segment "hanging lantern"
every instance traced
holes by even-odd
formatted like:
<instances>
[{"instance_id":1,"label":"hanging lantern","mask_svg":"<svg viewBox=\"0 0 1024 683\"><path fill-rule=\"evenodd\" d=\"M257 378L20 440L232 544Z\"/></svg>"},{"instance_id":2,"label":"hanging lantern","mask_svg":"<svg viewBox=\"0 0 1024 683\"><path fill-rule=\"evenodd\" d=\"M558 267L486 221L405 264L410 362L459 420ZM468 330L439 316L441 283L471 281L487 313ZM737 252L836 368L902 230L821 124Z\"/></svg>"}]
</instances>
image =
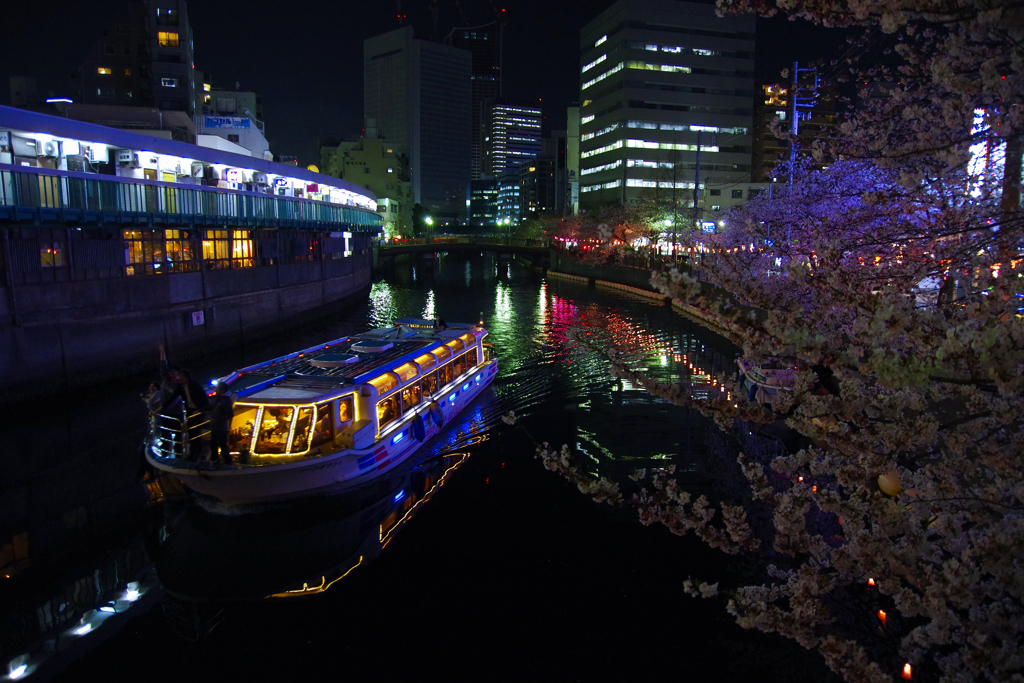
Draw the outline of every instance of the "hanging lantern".
<instances>
[{"instance_id":1,"label":"hanging lantern","mask_svg":"<svg viewBox=\"0 0 1024 683\"><path fill-rule=\"evenodd\" d=\"M896 470L891 470L879 476L877 482L880 489L886 494L894 497L902 491Z\"/></svg>"},{"instance_id":2,"label":"hanging lantern","mask_svg":"<svg viewBox=\"0 0 1024 683\"><path fill-rule=\"evenodd\" d=\"M887 614L884 610L879 609L877 613L878 616L883 625L887 624L886 623L887 618Z\"/></svg>"},{"instance_id":3,"label":"hanging lantern","mask_svg":"<svg viewBox=\"0 0 1024 683\"><path fill-rule=\"evenodd\" d=\"M909 662L904 665L901 675L901 678L908 680L912 680L912 668Z\"/></svg>"}]
</instances>

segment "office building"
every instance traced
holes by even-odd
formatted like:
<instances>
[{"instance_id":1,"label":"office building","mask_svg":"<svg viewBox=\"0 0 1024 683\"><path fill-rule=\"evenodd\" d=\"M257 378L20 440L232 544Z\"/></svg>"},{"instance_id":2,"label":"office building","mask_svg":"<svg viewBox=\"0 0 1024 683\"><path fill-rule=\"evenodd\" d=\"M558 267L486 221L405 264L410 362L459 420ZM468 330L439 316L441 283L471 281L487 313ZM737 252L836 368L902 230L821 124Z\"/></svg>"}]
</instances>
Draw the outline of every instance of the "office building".
<instances>
[{"instance_id":1,"label":"office building","mask_svg":"<svg viewBox=\"0 0 1024 683\"><path fill-rule=\"evenodd\" d=\"M203 103L201 107L201 113L196 115L197 144L241 154L247 154L261 158L271 158L263 120L262 99L257 93L237 90L233 91L215 90L207 83L203 83Z\"/></svg>"},{"instance_id":2,"label":"office building","mask_svg":"<svg viewBox=\"0 0 1024 683\"><path fill-rule=\"evenodd\" d=\"M486 175L493 176L498 183L498 217L517 221L522 216L520 182L521 162L536 158L541 150L541 130L542 114L540 108L492 102L485 105L483 169Z\"/></svg>"},{"instance_id":3,"label":"office building","mask_svg":"<svg viewBox=\"0 0 1024 683\"><path fill-rule=\"evenodd\" d=\"M430 216L458 224L465 222L469 199L471 140L471 80L472 55L468 51L416 38L411 27L407 26L364 41L364 114L367 119L374 119L380 135L405 151L408 157L413 198Z\"/></svg>"},{"instance_id":4,"label":"office building","mask_svg":"<svg viewBox=\"0 0 1024 683\"><path fill-rule=\"evenodd\" d=\"M498 188L497 181L492 178L486 177L471 181L470 210L470 227L481 230L492 230L496 228L498 211Z\"/></svg>"},{"instance_id":5,"label":"office building","mask_svg":"<svg viewBox=\"0 0 1024 683\"><path fill-rule=\"evenodd\" d=\"M471 119L471 179L476 180L480 179L482 172L483 138L482 125L484 113L483 107L486 102L499 99L501 94L502 26L497 21L482 26L455 28L445 39L446 45L469 51L472 56Z\"/></svg>"},{"instance_id":6,"label":"office building","mask_svg":"<svg viewBox=\"0 0 1024 683\"><path fill-rule=\"evenodd\" d=\"M579 211L580 135L580 106L574 105L567 108L566 157L566 188L567 196L564 213L571 215L577 215Z\"/></svg>"},{"instance_id":7,"label":"office building","mask_svg":"<svg viewBox=\"0 0 1024 683\"><path fill-rule=\"evenodd\" d=\"M695 180L703 184L750 181L755 18L749 17L717 17L714 5L670 0L620 0L584 27L581 34L580 181L580 207L587 208L622 202L652 201L692 206Z\"/></svg>"},{"instance_id":8,"label":"office building","mask_svg":"<svg viewBox=\"0 0 1024 683\"><path fill-rule=\"evenodd\" d=\"M95 45L74 78L75 102L83 104L151 107L166 111L180 111L191 117L202 103L202 73L195 70L192 33L185 0L149 0L145 3L131 3L115 19L111 28Z\"/></svg>"}]
</instances>

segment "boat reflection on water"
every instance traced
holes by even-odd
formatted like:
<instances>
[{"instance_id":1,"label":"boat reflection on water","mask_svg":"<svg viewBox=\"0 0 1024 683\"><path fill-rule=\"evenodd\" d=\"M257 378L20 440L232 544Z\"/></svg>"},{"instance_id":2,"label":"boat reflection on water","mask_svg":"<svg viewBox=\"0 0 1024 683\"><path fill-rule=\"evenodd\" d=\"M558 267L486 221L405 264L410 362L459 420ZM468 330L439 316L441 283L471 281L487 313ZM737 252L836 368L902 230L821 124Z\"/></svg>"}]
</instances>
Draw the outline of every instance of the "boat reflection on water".
<instances>
[{"instance_id":1,"label":"boat reflection on water","mask_svg":"<svg viewBox=\"0 0 1024 683\"><path fill-rule=\"evenodd\" d=\"M242 515L225 515L196 505L189 507L161 550L156 571L164 588L172 596L188 602L217 602L306 596L323 593L352 570L376 558L382 550L423 505L433 497L446 480L468 457L467 452L457 452L428 460L402 474L382 479L358 490L285 507L248 510Z\"/></svg>"},{"instance_id":2,"label":"boat reflection on water","mask_svg":"<svg viewBox=\"0 0 1024 683\"><path fill-rule=\"evenodd\" d=\"M173 611L198 612L188 605L219 604L255 600L306 597L324 593L355 569L373 560L470 456L471 445L487 440L488 421L479 407L448 438L414 464L361 487L327 497L290 502L233 508L205 501L190 504L177 520L169 522L170 532L155 564L161 584L177 605L164 605L170 621L178 621ZM216 612L201 609L211 618Z\"/></svg>"}]
</instances>

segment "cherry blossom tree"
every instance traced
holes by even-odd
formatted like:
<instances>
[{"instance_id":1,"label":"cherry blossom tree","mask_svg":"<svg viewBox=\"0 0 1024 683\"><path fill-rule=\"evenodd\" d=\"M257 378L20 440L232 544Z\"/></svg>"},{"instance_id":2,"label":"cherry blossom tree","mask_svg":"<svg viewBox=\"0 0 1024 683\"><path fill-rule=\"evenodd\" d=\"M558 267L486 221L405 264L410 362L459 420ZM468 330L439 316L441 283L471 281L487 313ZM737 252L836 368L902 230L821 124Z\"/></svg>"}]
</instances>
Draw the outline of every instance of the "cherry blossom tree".
<instances>
[{"instance_id":1,"label":"cherry blossom tree","mask_svg":"<svg viewBox=\"0 0 1024 683\"><path fill-rule=\"evenodd\" d=\"M689 235L690 266L654 274L651 283L723 330L752 362L787 357L798 367L794 388L766 407L742 400L696 398L687 385L654 381L638 368L635 349L606 345L613 373L673 403L695 407L727 430L739 419L766 423L780 419L814 445L764 462L741 455L738 463L749 485L749 497L733 500L690 496L667 472L628 483L589 475L576 466L571 450L537 449L546 464L601 501L635 506L645 523L663 523L676 533L695 533L712 547L762 560L766 580L728 592L728 608L741 625L783 634L821 653L828 665L848 681L891 681L896 678L978 681L1024 681L1024 534L1024 224L1020 213L1021 136L1024 131L1024 4L1003 0L718 0L721 12L785 13L829 27L864 27L876 45L894 50L888 65L844 63L863 96L834 138L819 143L819 158L841 159L824 170L798 169L793 187L756 199L725 217L725 230L715 235ZM705 596L717 593L713 585L684 588Z\"/></svg>"}]
</instances>

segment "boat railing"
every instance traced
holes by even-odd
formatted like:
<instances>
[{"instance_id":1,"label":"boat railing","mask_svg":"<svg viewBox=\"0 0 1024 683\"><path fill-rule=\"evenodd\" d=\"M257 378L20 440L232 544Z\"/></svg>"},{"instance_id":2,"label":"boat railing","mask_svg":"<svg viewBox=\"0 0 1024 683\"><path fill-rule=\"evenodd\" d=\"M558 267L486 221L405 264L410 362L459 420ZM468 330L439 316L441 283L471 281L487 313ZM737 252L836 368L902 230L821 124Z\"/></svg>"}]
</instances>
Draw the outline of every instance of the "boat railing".
<instances>
[{"instance_id":1,"label":"boat railing","mask_svg":"<svg viewBox=\"0 0 1024 683\"><path fill-rule=\"evenodd\" d=\"M159 457L167 459L198 459L206 446L210 432L208 415L202 411L188 412L185 406L170 406L165 412L151 414L150 436L152 449Z\"/></svg>"}]
</instances>

